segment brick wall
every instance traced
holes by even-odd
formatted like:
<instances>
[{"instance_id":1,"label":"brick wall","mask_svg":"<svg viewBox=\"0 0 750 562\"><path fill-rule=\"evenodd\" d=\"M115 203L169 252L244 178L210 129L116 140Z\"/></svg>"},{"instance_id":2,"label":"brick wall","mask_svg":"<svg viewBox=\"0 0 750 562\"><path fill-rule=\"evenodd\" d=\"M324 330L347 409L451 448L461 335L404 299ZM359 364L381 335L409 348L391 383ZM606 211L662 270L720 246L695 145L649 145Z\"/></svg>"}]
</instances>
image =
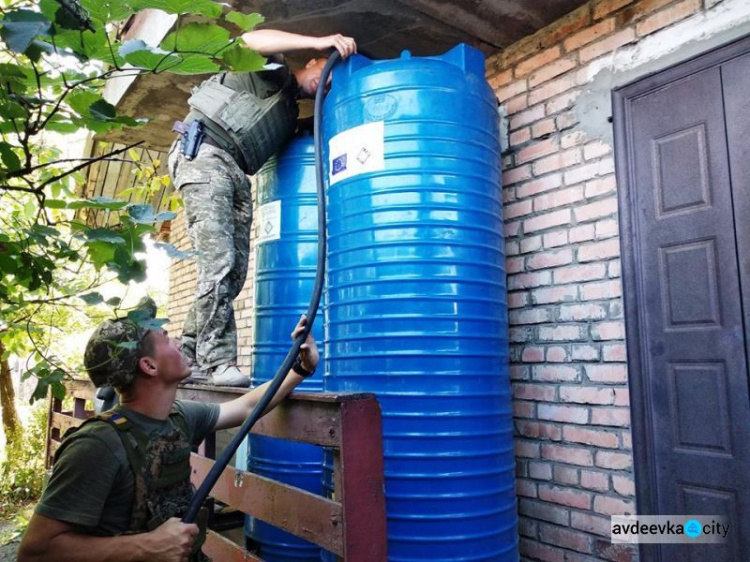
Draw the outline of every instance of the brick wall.
<instances>
[{"instance_id":1,"label":"brick wall","mask_svg":"<svg viewBox=\"0 0 750 562\"><path fill-rule=\"evenodd\" d=\"M706 8L700 0L600 0L589 3L537 33L522 40L488 61L488 77L508 117L508 146L503 159L506 244L510 314L511 372L514 399L521 550L524 559L553 562L628 561L637 559L637 551L609 543L609 515L635 513L633 468L622 295L620 275L617 192L612 143L586 135L576 103L589 81L590 65L606 66L613 53Z\"/></svg>"}]
</instances>

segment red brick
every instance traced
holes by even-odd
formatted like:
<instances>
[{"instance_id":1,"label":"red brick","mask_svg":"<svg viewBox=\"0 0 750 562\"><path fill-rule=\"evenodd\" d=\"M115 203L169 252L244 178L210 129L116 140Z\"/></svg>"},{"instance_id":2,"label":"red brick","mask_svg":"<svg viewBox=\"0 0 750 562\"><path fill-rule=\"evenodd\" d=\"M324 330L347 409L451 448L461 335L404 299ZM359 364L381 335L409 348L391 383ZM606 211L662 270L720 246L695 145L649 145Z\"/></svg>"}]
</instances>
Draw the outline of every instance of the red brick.
<instances>
[{"instance_id":1,"label":"red brick","mask_svg":"<svg viewBox=\"0 0 750 562\"><path fill-rule=\"evenodd\" d=\"M605 156L611 153L612 151L610 144L600 140L596 140L586 144L584 147L584 160L589 160Z\"/></svg>"},{"instance_id":2,"label":"red brick","mask_svg":"<svg viewBox=\"0 0 750 562\"><path fill-rule=\"evenodd\" d=\"M600 261L620 256L620 243L619 239L610 239L610 240L582 246L578 249L578 262Z\"/></svg>"},{"instance_id":3,"label":"red brick","mask_svg":"<svg viewBox=\"0 0 750 562\"><path fill-rule=\"evenodd\" d=\"M595 458L595 465L601 468L617 470L624 470L632 467L632 455L606 451L597 451Z\"/></svg>"},{"instance_id":4,"label":"red brick","mask_svg":"<svg viewBox=\"0 0 750 562\"><path fill-rule=\"evenodd\" d=\"M594 8L594 18L599 19L621 8L626 5L631 3L634 0L604 0L597 3Z\"/></svg>"},{"instance_id":5,"label":"red brick","mask_svg":"<svg viewBox=\"0 0 750 562\"><path fill-rule=\"evenodd\" d=\"M547 101L545 105L545 109L546 115L553 115L562 111L565 111L572 108L575 104L575 102L582 92L579 88L576 90L572 90L564 93Z\"/></svg>"},{"instance_id":6,"label":"red brick","mask_svg":"<svg viewBox=\"0 0 750 562\"><path fill-rule=\"evenodd\" d=\"M606 281L586 284L581 286L581 292L582 300L600 300L605 299L620 298L622 295L621 281L617 280Z\"/></svg>"},{"instance_id":7,"label":"red brick","mask_svg":"<svg viewBox=\"0 0 750 562\"><path fill-rule=\"evenodd\" d=\"M612 52L620 47L632 42L635 40L635 31L631 28L626 28L608 37L583 48L579 52L580 60L582 64L598 57Z\"/></svg>"},{"instance_id":8,"label":"red brick","mask_svg":"<svg viewBox=\"0 0 750 562\"><path fill-rule=\"evenodd\" d=\"M584 404L613 405L614 401L614 390L610 388L603 388L584 386L560 386L560 401Z\"/></svg>"},{"instance_id":9,"label":"red brick","mask_svg":"<svg viewBox=\"0 0 750 562\"><path fill-rule=\"evenodd\" d=\"M552 480L552 465L551 463L536 461L529 461L528 468L530 477L539 480Z\"/></svg>"},{"instance_id":10,"label":"red brick","mask_svg":"<svg viewBox=\"0 0 750 562\"><path fill-rule=\"evenodd\" d=\"M561 527L546 525L540 525L539 532L540 539L542 542L588 554L592 552L592 548L591 539L584 534Z\"/></svg>"},{"instance_id":11,"label":"red brick","mask_svg":"<svg viewBox=\"0 0 750 562\"><path fill-rule=\"evenodd\" d=\"M596 233L596 237L600 239L619 235L619 229L617 220L613 219L603 219L605 220L598 221L595 226Z\"/></svg>"},{"instance_id":12,"label":"red brick","mask_svg":"<svg viewBox=\"0 0 750 562\"><path fill-rule=\"evenodd\" d=\"M532 481L520 478L516 478L516 491L519 496L529 497L532 498L536 498L537 494L536 483Z\"/></svg>"},{"instance_id":13,"label":"red brick","mask_svg":"<svg viewBox=\"0 0 750 562\"><path fill-rule=\"evenodd\" d=\"M507 220L519 217L520 216L526 215L531 213L533 209L532 201L528 200L523 200L516 203L511 204L504 207L503 212L504 218Z\"/></svg>"},{"instance_id":14,"label":"red brick","mask_svg":"<svg viewBox=\"0 0 750 562\"><path fill-rule=\"evenodd\" d=\"M562 136L561 141L561 148L567 149L572 147L581 146L585 140L586 136L585 132L581 131L575 131L566 134Z\"/></svg>"},{"instance_id":15,"label":"red brick","mask_svg":"<svg viewBox=\"0 0 750 562\"><path fill-rule=\"evenodd\" d=\"M592 336L594 340L602 341L603 340L613 340L624 339L625 335L625 327L622 321L616 321L614 322L603 322L593 326L592 329ZM555 280L557 282L556 277Z\"/></svg>"},{"instance_id":16,"label":"red brick","mask_svg":"<svg viewBox=\"0 0 750 562\"><path fill-rule=\"evenodd\" d=\"M532 376L533 380L544 382L576 382L580 380L580 375L578 367L557 365L552 366L546 365L535 365L532 369Z\"/></svg>"},{"instance_id":17,"label":"red brick","mask_svg":"<svg viewBox=\"0 0 750 562\"><path fill-rule=\"evenodd\" d=\"M598 364L594 365L586 365L584 368L587 376L590 381L597 383L623 383L627 382L627 367L623 364Z\"/></svg>"},{"instance_id":18,"label":"red brick","mask_svg":"<svg viewBox=\"0 0 750 562\"><path fill-rule=\"evenodd\" d=\"M561 465L554 465L554 480L559 483L571 485L578 485L579 481L579 469L568 467Z\"/></svg>"},{"instance_id":19,"label":"red brick","mask_svg":"<svg viewBox=\"0 0 750 562\"><path fill-rule=\"evenodd\" d=\"M534 335L530 328L525 326L523 327L516 327L511 325L509 328L509 337L511 343L525 343L532 340Z\"/></svg>"},{"instance_id":20,"label":"red brick","mask_svg":"<svg viewBox=\"0 0 750 562\"><path fill-rule=\"evenodd\" d=\"M606 515L626 515L635 514L633 501L628 501L606 496L597 495L594 500L594 510L598 513Z\"/></svg>"},{"instance_id":21,"label":"red brick","mask_svg":"<svg viewBox=\"0 0 750 562\"><path fill-rule=\"evenodd\" d=\"M528 380L530 378L529 376L527 367L520 365L516 365L510 364L510 377L512 381Z\"/></svg>"},{"instance_id":22,"label":"red brick","mask_svg":"<svg viewBox=\"0 0 750 562\"><path fill-rule=\"evenodd\" d=\"M538 236L524 236L520 243L520 252L523 254L531 252L538 250L542 247L542 238L539 234Z\"/></svg>"},{"instance_id":23,"label":"red brick","mask_svg":"<svg viewBox=\"0 0 750 562\"><path fill-rule=\"evenodd\" d=\"M625 344L609 344L602 347L603 354L603 360L610 362L625 362L627 358L627 349Z\"/></svg>"},{"instance_id":24,"label":"red brick","mask_svg":"<svg viewBox=\"0 0 750 562\"><path fill-rule=\"evenodd\" d=\"M535 309L511 311L509 320L511 325L537 324L549 322L551 318L550 310L536 308Z\"/></svg>"},{"instance_id":25,"label":"red brick","mask_svg":"<svg viewBox=\"0 0 750 562\"><path fill-rule=\"evenodd\" d=\"M528 125L545 117L544 107L540 104L535 107L533 107L511 116L509 120L509 128L511 131L519 128L523 126Z\"/></svg>"},{"instance_id":26,"label":"red brick","mask_svg":"<svg viewBox=\"0 0 750 562\"><path fill-rule=\"evenodd\" d=\"M582 466L593 466L593 459L592 452L586 449L578 447L563 446L550 444L542 444L541 448L542 458L549 460Z\"/></svg>"},{"instance_id":27,"label":"red brick","mask_svg":"<svg viewBox=\"0 0 750 562\"><path fill-rule=\"evenodd\" d=\"M528 384L513 384L513 397L519 399L545 401L555 401L555 386L550 385Z\"/></svg>"},{"instance_id":28,"label":"red brick","mask_svg":"<svg viewBox=\"0 0 750 562\"><path fill-rule=\"evenodd\" d=\"M573 69L578 65L574 58L571 57L557 60L552 63L541 68L529 76L529 85L532 89L547 81L563 74Z\"/></svg>"},{"instance_id":29,"label":"red brick","mask_svg":"<svg viewBox=\"0 0 750 562\"><path fill-rule=\"evenodd\" d=\"M519 513L525 516L566 526L569 522L569 510L565 508L547 503L526 499L519 499Z\"/></svg>"},{"instance_id":30,"label":"red brick","mask_svg":"<svg viewBox=\"0 0 750 562\"><path fill-rule=\"evenodd\" d=\"M538 542L521 539L519 545L519 550L522 556L527 557L536 561L545 562L565 562L565 551L563 550L551 547Z\"/></svg>"},{"instance_id":31,"label":"red brick","mask_svg":"<svg viewBox=\"0 0 750 562\"><path fill-rule=\"evenodd\" d=\"M578 118L574 112L569 111L564 113L559 114L555 119L556 128L560 131L565 131L572 128L576 126L579 122Z\"/></svg>"},{"instance_id":32,"label":"red brick","mask_svg":"<svg viewBox=\"0 0 750 562\"><path fill-rule=\"evenodd\" d=\"M509 69L503 72L498 73L487 79L492 89L495 90L509 83L512 79L512 70Z\"/></svg>"},{"instance_id":33,"label":"red brick","mask_svg":"<svg viewBox=\"0 0 750 562\"><path fill-rule=\"evenodd\" d=\"M603 199L594 203L577 208L575 211L576 220L580 222L598 219L612 215L614 215L617 211L617 199L613 197L609 199Z\"/></svg>"},{"instance_id":34,"label":"red brick","mask_svg":"<svg viewBox=\"0 0 750 562\"><path fill-rule=\"evenodd\" d=\"M535 403L531 402L524 402L516 400L512 403L513 410L513 414L515 418L535 418Z\"/></svg>"},{"instance_id":35,"label":"red brick","mask_svg":"<svg viewBox=\"0 0 750 562\"><path fill-rule=\"evenodd\" d=\"M614 163L612 158L603 158L565 172L564 179L566 185L572 185L586 181L596 177L609 175L613 173Z\"/></svg>"},{"instance_id":36,"label":"red brick","mask_svg":"<svg viewBox=\"0 0 750 562\"><path fill-rule=\"evenodd\" d=\"M533 270L554 267L571 263L573 259L572 250L570 249L562 249L564 250L543 252L537 253L527 258L526 265L529 270Z\"/></svg>"},{"instance_id":37,"label":"red brick","mask_svg":"<svg viewBox=\"0 0 750 562\"><path fill-rule=\"evenodd\" d=\"M536 538L538 534L538 522L528 518L524 517L519 517L519 535L527 537Z\"/></svg>"},{"instance_id":38,"label":"red brick","mask_svg":"<svg viewBox=\"0 0 750 562\"><path fill-rule=\"evenodd\" d=\"M592 534L596 534L602 536L609 537L611 532L611 526L610 519L582 513L578 512L571 512L571 528L579 529Z\"/></svg>"},{"instance_id":39,"label":"red brick","mask_svg":"<svg viewBox=\"0 0 750 562\"><path fill-rule=\"evenodd\" d=\"M547 136L555 132L556 128L554 119L546 119L536 122L531 128L531 134L533 138L538 138L542 137Z\"/></svg>"},{"instance_id":40,"label":"red brick","mask_svg":"<svg viewBox=\"0 0 750 562\"><path fill-rule=\"evenodd\" d=\"M569 423L586 424L589 419L589 411L586 407L570 406L563 406L543 403L538 405L537 412L538 419L545 420Z\"/></svg>"},{"instance_id":41,"label":"red brick","mask_svg":"<svg viewBox=\"0 0 750 562\"><path fill-rule=\"evenodd\" d=\"M597 263L593 264L574 266L554 270L554 284L564 284L576 282L583 282L603 278L606 274L606 264Z\"/></svg>"},{"instance_id":42,"label":"red brick","mask_svg":"<svg viewBox=\"0 0 750 562\"><path fill-rule=\"evenodd\" d=\"M631 497L635 495L635 484L632 478L629 478L618 475L613 475L612 480L614 491L623 496L629 496Z\"/></svg>"},{"instance_id":43,"label":"red brick","mask_svg":"<svg viewBox=\"0 0 750 562\"><path fill-rule=\"evenodd\" d=\"M534 347L528 346L523 349L522 354L521 360L524 362L544 362L544 352L543 348L538 347Z\"/></svg>"},{"instance_id":44,"label":"red brick","mask_svg":"<svg viewBox=\"0 0 750 562\"><path fill-rule=\"evenodd\" d=\"M578 186L557 191L544 195L542 195L534 199L534 211L543 211L554 208L561 207L574 203L583 199L583 190L581 186Z\"/></svg>"},{"instance_id":45,"label":"red brick","mask_svg":"<svg viewBox=\"0 0 750 562\"><path fill-rule=\"evenodd\" d=\"M593 240L595 236L595 225L583 225L572 228L569 230L569 234L570 242L573 243L591 240Z\"/></svg>"},{"instance_id":46,"label":"red brick","mask_svg":"<svg viewBox=\"0 0 750 562\"><path fill-rule=\"evenodd\" d=\"M587 28L571 36L565 40L563 44L566 51L570 52L601 38L611 33L615 30L615 22L614 18L609 18Z\"/></svg>"},{"instance_id":47,"label":"red brick","mask_svg":"<svg viewBox=\"0 0 750 562\"><path fill-rule=\"evenodd\" d=\"M557 140L553 138L550 138L545 140L539 141L521 150L516 156L516 164L524 163L546 156L555 152L558 150L557 144Z\"/></svg>"},{"instance_id":48,"label":"red brick","mask_svg":"<svg viewBox=\"0 0 750 562\"><path fill-rule=\"evenodd\" d=\"M566 350L562 347L549 347L546 352L546 359L548 362L552 362L556 363L568 361L568 355Z\"/></svg>"},{"instance_id":49,"label":"red brick","mask_svg":"<svg viewBox=\"0 0 750 562\"><path fill-rule=\"evenodd\" d=\"M572 304L561 306L559 310L559 321L577 321L596 320L605 318L607 313L605 307L597 304Z\"/></svg>"},{"instance_id":50,"label":"red brick","mask_svg":"<svg viewBox=\"0 0 750 562\"><path fill-rule=\"evenodd\" d=\"M593 198L602 195L614 193L616 189L616 179L615 175L610 175L605 177L586 182L585 189L585 194L586 198Z\"/></svg>"},{"instance_id":51,"label":"red brick","mask_svg":"<svg viewBox=\"0 0 750 562\"><path fill-rule=\"evenodd\" d=\"M580 148L574 148L563 152L557 153L534 162L533 167L534 174L538 176L544 174L557 171L564 168L580 163L582 158Z\"/></svg>"},{"instance_id":52,"label":"red brick","mask_svg":"<svg viewBox=\"0 0 750 562\"><path fill-rule=\"evenodd\" d=\"M632 437L629 431L623 431L622 434L622 445L623 449L630 450L632 450Z\"/></svg>"},{"instance_id":53,"label":"red brick","mask_svg":"<svg viewBox=\"0 0 750 562\"><path fill-rule=\"evenodd\" d=\"M568 245L568 229L545 233L543 236L543 246L548 249Z\"/></svg>"},{"instance_id":54,"label":"red brick","mask_svg":"<svg viewBox=\"0 0 750 562\"><path fill-rule=\"evenodd\" d=\"M525 183L517 188L517 194L519 198L525 198L531 196L557 188L562 185L562 174L551 174L539 179Z\"/></svg>"},{"instance_id":55,"label":"red brick","mask_svg":"<svg viewBox=\"0 0 750 562\"><path fill-rule=\"evenodd\" d=\"M541 341L575 341L583 338L583 328L578 326L564 325L558 325L560 326L548 327L539 327L538 339ZM560 367L553 367L556 369L560 369Z\"/></svg>"},{"instance_id":56,"label":"red brick","mask_svg":"<svg viewBox=\"0 0 750 562\"><path fill-rule=\"evenodd\" d=\"M537 304L542 304L555 303L575 300L578 295L578 288L574 285L555 287L537 289L532 292L533 301Z\"/></svg>"},{"instance_id":57,"label":"red brick","mask_svg":"<svg viewBox=\"0 0 750 562\"><path fill-rule=\"evenodd\" d=\"M615 396L614 405L619 406L630 406L630 395L628 389L623 389L617 388L613 390L615 391Z\"/></svg>"},{"instance_id":58,"label":"red brick","mask_svg":"<svg viewBox=\"0 0 750 562\"><path fill-rule=\"evenodd\" d=\"M563 209L556 211L547 213L524 220L524 232L527 233L546 229L570 223L571 221L571 209Z\"/></svg>"},{"instance_id":59,"label":"red brick","mask_svg":"<svg viewBox=\"0 0 750 562\"><path fill-rule=\"evenodd\" d=\"M636 33L641 37L652 33L687 17L693 14L701 8L701 4L700 0L685 0L685 1L670 7L649 17L636 25Z\"/></svg>"},{"instance_id":60,"label":"red brick","mask_svg":"<svg viewBox=\"0 0 750 562\"><path fill-rule=\"evenodd\" d=\"M590 24L590 6L584 5L564 16L546 28L541 33L540 39L545 46L559 43L560 41Z\"/></svg>"},{"instance_id":61,"label":"red brick","mask_svg":"<svg viewBox=\"0 0 750 562\"><path fill-rule=\"evenodd\" d=\"M614 408L592 407L591 410L591 424L594 425L609 426L626 427L630 427L630 412L628 408Z\"/></svg>"},{"instance_id":62,"label":"red brick","mask_svg":"<svg viewBox=\"0 0 750 562\"><path fill-rule=\"evenodd\" d=\"M504 170L502 179L504 187L512 184L527 180L532 177L531 168L528 164L524 166L520 166L509 170Z\"/></svg>"},{"instance_id":63,"label":"red brick","mask_svg":"<svg viewBox=\"0 0 750 562\"><path fill-rule=\"evenodd\" d=\"M574 361L595 361L599 360L599 350L595 347L591 345L574 345L571 349L571 356Z\"/></svg>"},{"instance_id":64,"label":"red brick","mask_svg":"<svg viewBox=\"0 0 750 562\"><path fill-rule=\"evenodd\" d=\"M618 258L609 262L608 272L610 277L619 278L621 273L621 264Z\"/></svg>"},{"instance_id":65,"label":"red brick","mask_svg":"<svg viewBox=\"0 0 750 562\"><path fill-rule=\"evenodd\" d=\"M529 297L528 293L524 292L517 292L508 294L508 307L511 309L523 307L529 304Z\"/></svg>"},{"instance_id":66,"label":"red brick","mask_svg":"<svg viewBox=\"0 0 750 562\"><path fill-rule=\"evenodd\" d=\"M581 487L599 491L605 491L609 489L609 477L606 473L582 470L580 475Z\"/></svg>"},{"instance_id":67,"label":"red brick","mask_svg":"<svg viewBox=\"0 0 750 562\"><path fill-rule=\"evenodd\" d=\"M528 107L528 95L525 93L522 94L509 99L505 103L506 110L508 115L514 115L524 110Z\"/></svg>"},{"instance_id":68,"label":"red brick","mask_svg":"<svg viewBox=\"0 0 750 562\"><path fill-rule=\"evenodd\" d=\"M519 274L508 277L508 289L513 290L531 288L547 285L551 284L551 273L548 271L538 271L538 272Z\"/></svg>"},{"instance_id":69,"label":"red brick","mask_svg":"<svg viewBox=\"0 0 750 562\"><path fill-rule=\"evenodd\" d=\"M578 82L577 74L573 73L569 73L561 77L548 82L543 85L533 88L529 93L528 104L535 105L548 99L561 94L577 86Z\"/></svg>"},{"instance_id":70,"label":"red brick","mask_svg":"<svg viewBox=\"0 0 750 562\"><path fill-rule=\"evenodd\" d=\"M617 435L613 433L609 433L605 431L567 426L563 428L563 440L568 442L596 446L596 447L617 448L619 443ZM615 468L606 466L602 468Z\"/></svg>"},{"instance_id":71,"label":"red brick","mask_svg":"<svg viewBox=\"0 0 750 562\"><path fill-rule=\"evenodd\" d=\"M562 440L562 430L560 427L553 424L528 421L516 420L515 424L519 435L532 439L541 439L558 442Z\"/></svg>"},{"instance_id":72,"label":"red brick","mask_svg":"<svg viewBox=\"0 0 750 562\"><path fill-rule=\"evenodd\" d=\"M596 540L594 547L599 556L603 559L613 562L632 562L637 559L637 546L613 544L607 541L601 540Z\"/></svg>"},{"instance_id":73,"label":"red brick","mask_svg":"<svg viewBox=\"0 0 750 562\"><path fill-rule=\"evenodd\" d=\"M531 131L529 127L524 128L514 132L509 135L509 146L513 147L517 146L529 141L531 138Z\"/></svg>"},{"instance_id":74,"label":"red brick","mask_svg":"<svg viewBox=\"0 0 750 562\"><path fill-rule=\"evenodd\" d=\"M527 85L525 80L517 80L501 87L496 90L496 96L499 102L502 103L509 99L519 95L527 91Z\"/></svg>"},{"instance_id":75,"label":"red brick","mask_svg":"<svg viewBox=\"0 0 750 562\"><path fill-rule=\"evenodd\" d=\"M515 454L517 457L530 458L538 458L540 450L540 444L535 442L518 439L514 441L515 450Z\"/></svg>"},{"instance_id":76,"label":"red brick","mask_svg":"<svg viewBox=\"0 0 750 562\"><path fill-rule=\"evenodd\" d=\"M506 272L509 274L513 274L521 272L524 270L524 261L522 257L510 257L506 259Z\"/></svg>"},{"instance_id":77,"label":"red brick","mask_svg":"<svg viewBox=\"0 0 750 562\"><path fill-rule=\"evenodd\" d=\"M559 46L554 46L518 64L515 69L515 74L517 77L521 77L551 62L560 57L561 53Z\"/></svg>"},{"instance_id":78,"label":"red brick","mask_svg":"<svg viewBox=\"0 0 750 562\"><path fill-rule=\"evenodd\" d=\"M515 237L519 234L522 223L519 221L515 222L505 222L503 226L503 230L506 240L511 237Z\"/></svg>"}]
</instances>

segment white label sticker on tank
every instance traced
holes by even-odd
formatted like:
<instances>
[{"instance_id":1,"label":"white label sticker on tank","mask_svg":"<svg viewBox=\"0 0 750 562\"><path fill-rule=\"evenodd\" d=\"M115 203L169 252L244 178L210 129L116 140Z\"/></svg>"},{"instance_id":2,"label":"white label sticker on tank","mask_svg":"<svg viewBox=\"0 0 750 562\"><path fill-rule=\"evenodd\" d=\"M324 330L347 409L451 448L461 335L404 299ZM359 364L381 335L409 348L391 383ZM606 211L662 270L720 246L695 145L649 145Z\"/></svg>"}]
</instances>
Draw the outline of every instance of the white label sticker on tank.
<instances>
[{"instance_id":1,"label":"white label sticker on tank","mask_svg":"<svg viewBox=\"0 0 750 562\"><path fill-rule=\"evenodd\" d=\"M376 121L352 128L336 135L329 142L329 181L331 185L348 178L365 173L384 169L384 121Z\"/></svg>"},{"instance_id":2,"label":"white label sticker on tank","mask_svg":"<svg viewBox=\"0 0 750 562\"><path fill-rule=\"evenodd\" d=\"M262 205L258 208L255 219L256 227L256 243L262 243L280 239L281 235L281 201L277 200Z\"/></svg>"}]
</instances>

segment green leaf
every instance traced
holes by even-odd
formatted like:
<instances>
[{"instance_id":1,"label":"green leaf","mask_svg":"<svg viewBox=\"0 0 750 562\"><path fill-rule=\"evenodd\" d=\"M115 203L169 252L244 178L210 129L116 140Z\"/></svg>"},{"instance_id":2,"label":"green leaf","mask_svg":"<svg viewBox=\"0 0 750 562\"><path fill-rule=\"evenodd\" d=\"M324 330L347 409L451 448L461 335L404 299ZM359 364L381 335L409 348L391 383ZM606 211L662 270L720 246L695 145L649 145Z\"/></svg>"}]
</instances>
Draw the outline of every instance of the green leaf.
<instances>
[{"instance_id":1,"label":"green leaf","mask_svg":"<svg viewBox=\"0 0 750 562\"><path fill-rule=\"evenodd\" d=\"M112 307L117 307L121 304L121 300L123 300L119 297L112 297L106 301L106 304Z\"/></svg>"},{"instance_id":2,"label":"green leaf","mask_svg":"<svg viewBox=\"0 0 750 562\"><path fill-rule=\"evenodd\" d=\"M43 378L38 378L37 385L30 399L30 404L37 400L46 399L49 385L49 381Z\"/></svg>"},{"instance_id":3,"label":"green leaf","mask_svg":"<svg viewBox=\"0 0 750 562\"><path fill-rule=\"evenodd\" d=\"M225 16L225 20L235 24L242 30L246 32L253 30L256 26L265 21L265 19L261 14L255 13L246 14L235 11L231 11Z\"/></svg>"},{"instance_id":4,"label":"green leaf","mask_svg":"<svg viewBox=\"0 0 750 562\"><path fill-rule=\"evenodd\" d=\"M79 88L67 96L66 100L69 106L77 113L82 116L90 115L89 112L89 108L96 102L103 99L101 96L91 91Z\"/></svg>"},{"instance_id":5,"label":"green leaf","mask_svg":"<svg viewBox=\"0 0 750 562\"><path fill-rule=\"evenodd\" d=\"M169 34L162 42L159 47L167 51L194 52L209 54L213 54L228 44L230 39L230 32L216 24L192 22Z\"/></svg>"},{"instance_id":6,"label":"green leaf","mask_svg":"<svg viewBox=\"0 0 750 562\"><path fill-rule=\"evenodd\" d=\"M174 259L186 260L190 260L194 257L195 253L193 250L188 252L180 250L172 244L168 243L162 243L158 242L153 245L157 248L163 250L167 253L168 257Z\"/></svg>"},{"instance_id":7,"label":"green leaf","mask_svg":"<svg viewBox=\"0 0 750 562\"><path fill-rule=\"evenodd\" d=\"M128 210L129 215L134 222L141 224L152 224L157 220L152 206L147 204L141 204L139 205L132 205Z\"/></svg>"},{"instance_id":8,"label":"green leaf","mask_svg":"<svg viewBox=\"0 0 750 562\"><path fill-rule=\"evenodd\" d=\"M48 34L51 27L50 21L41 13L29 10L20 9L15 11L5 13L1 21L3 26L0 30L0 34L9 49L14 52L23 53L29 48L34 40L39 36Z\"/></svg>"},{"instance_id":9,"label":"green leaf","mask_svg":"<svg viewBox=\"0 0 750 562\"><path fill-rule=\"evenodd\" d=\"M95 209L118 210L125 208L129 203L125 201L103 197L98 197L93 200L82 200L69 202L66 208L74 209L91 208Z\"/></svg>"},{"instance_id":10,"label":"green leaf","mask_svg":"<svg viewBox=\"0 0 750 562\"><path fill-rule=\"evenodd\" d=\"M179 14L189 13L190 14L201 14L210 18L215 19L221 16L222 10L222 6L209 0L131 0L130 4L134 10L140 10L150 8L161 10L168 13Z\"/></svg>"},{"instance_id":11,"label":"green leaf","mask_svg":"<svg viewBox=\"0 0 750 562\"><path fill-rule=\"evenodd\" d=\"M219 72L221 67L205 56L197 55L178 55L178 59L182 61L175 64L163 65L159 69L177 74L189 75L212 74Z\"/></svg>"},{"instance_id":12,"label":"green leaf","mask_svg":"<svg viewBox=\"0 0 750 562\"><path fill-rule=\"evenodd\" d=\"M95 23L95 27L100 28L106 23L122 21L135 12L134 7L131 2L120 0L80 0L80 4L88 13L91 20Z\"/></svg>"},{"instance_id":13,"label":"green leaf","mask_svg":"<svg viewBox=\"0 0 750 562\"><path fill-rule=\"evenodd\" d=\"M262 56L255 51L237 43L222 53L220 58L226 65L229 69L235 72L254 72L262 69L267 62L266 58Z\"/></svg>"},{"instance_id":14,"label":"green leaf","mask_svg":"<svg viewBox=\"0 0 750 562\"><path fill-rule=\"evenodd\" d=\"M68 209L68 204L66 201L57 199L47 199L45 202L45 207L51 209Z\"/></svg>"},{"instance_id":15,"label":"green leaf","mask_svg":"<svg viewBox=\"0 0 750 562\"><path fill-rule=\"evenodd\" d=\"M104 302L104 300L101 294L97 292L91 292L79 296L79 298L85 302L89 305L95 305Z\"/></svg>"},{"instance_id":16,"label":"green leaf","mask_svg":"<svg viewBox=\"0 0 750 562\"><path fill-rule=\"evenodd\" d=\"M151 71L162 70L173 66L182 62L181 58L174 54L168 54L161 50L149 47L146 49L136 50L123 56L126 61L137 68Z\"/></svg>"},{"instance_id":17,"label":"green leaf","mask_svg":"<svg viewBox=\"0 0 750 562\"><path fill-rule=\"evenodd\" d=\"M9 173L21 169L21 164L20 159L16 153L12 149L11 145L5 142L0 142L0 157L5 168Z\"/></svg>"},{"instance_id":18,"label":"green leaf","mask_svg":"<svg viewBox=\"0 0 750 562\"><path fill-rule=\"evenodd\" d=\"M96 241L107 242L113 244L124 244L125 242L124 238L112 230L105 228L95 228L84 233L86 237L89 241Z\"/></svg>"},{"instance_id":19,"label":"green leaf","mask_svg":"<svg viewBox=\"0 0 750 562\"><path fill-rule=\"evenodd\" d=\"M53 397L63 401L66 395L66 387L62 382L58 381L53 381L51 384L51 389Z\"/></svg>"},{"instance_id":20,"label":"green leaf","mask_svg":"<svg viewBox=\"0 0 750 562\"><path fill-rule=\"evenodd\" d=\"M115 107L104 99L100 99L94 103L89 107L89 114L95 119L102 121L110 121L116 117L116 111Z\"/></svg>"},{"instance_id":21,"label":"green leaf","mask_svg":"<svg viewBox=\"0 0 750 562\"><path fill-rule=\"evenodd\" d=\"M173 220L177 217L176 213L170 211L166 211L164 212L158 213L154 218L154 222L169 221Z\"/></svg>"}]
</instances>

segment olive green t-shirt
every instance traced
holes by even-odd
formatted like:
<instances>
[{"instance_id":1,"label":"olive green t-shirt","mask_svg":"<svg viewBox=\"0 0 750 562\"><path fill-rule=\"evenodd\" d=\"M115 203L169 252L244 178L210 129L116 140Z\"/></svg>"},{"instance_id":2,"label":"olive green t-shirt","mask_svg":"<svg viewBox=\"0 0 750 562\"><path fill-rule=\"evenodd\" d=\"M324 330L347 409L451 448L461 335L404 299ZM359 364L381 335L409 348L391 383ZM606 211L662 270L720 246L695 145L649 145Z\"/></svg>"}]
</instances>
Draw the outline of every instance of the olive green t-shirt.
<instances>
[{"instance_id":1,"label":"olive green t-shirt","mask_svg":"<svg viewBox=\"0 0 750 562\"><path fill-rule=\"evenodd\" d=\"M115 429L107 422L91 422L64 441L63 448L53 468L53 472L35 512L47 517L73 524L87 534L110 536L124 533L129 530L135 485L133 473L120 437ZM214 427L219 417L219 405L188 401L177 401L174 406L184 417L190 443L195 446L201 443ZM174 419L158 420L136 412L124 406L115 408L151 438L174 431L177 427Z\"/></svg>"}]
</instances>

